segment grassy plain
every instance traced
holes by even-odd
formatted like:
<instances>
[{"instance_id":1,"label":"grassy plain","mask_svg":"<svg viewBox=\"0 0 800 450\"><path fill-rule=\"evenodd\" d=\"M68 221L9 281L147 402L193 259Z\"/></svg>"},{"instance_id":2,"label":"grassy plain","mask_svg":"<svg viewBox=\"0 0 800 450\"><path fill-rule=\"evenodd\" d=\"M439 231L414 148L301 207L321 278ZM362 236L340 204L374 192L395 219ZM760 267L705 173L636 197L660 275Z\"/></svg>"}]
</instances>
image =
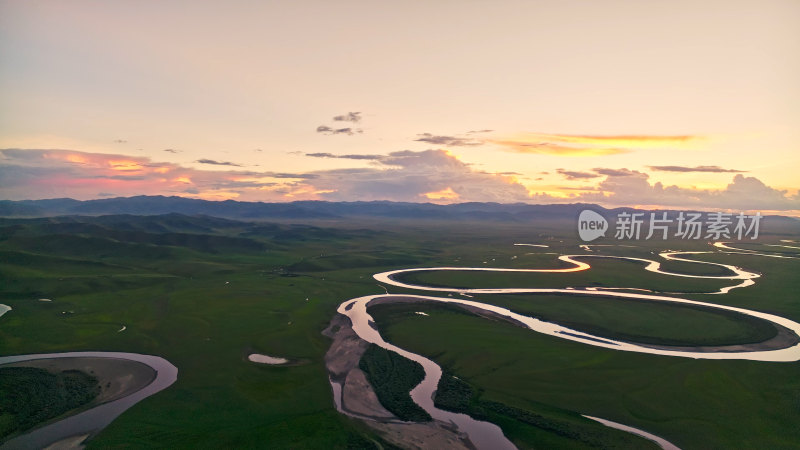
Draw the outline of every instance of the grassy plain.
<instances>
[{"instance_id":1,"label":"grassy plain","mask_svg":"<svg viewBox=\"0 0 800 450\"><path fill-rule=\"evenodd\" d=\"M320 334L341 302L354 297L385 292L371 277L375 273L393 269L449 265L552 268L557 262L551 253L581 253L573 236L559 228L531 230L531 224L415 222L332 222L303 225L237 222L211 218L170 215L143 217L0 220L0 302L14 308L0 319L0 355L85 350L125 351L161 355L180 369L177 384L131 408L89 443L89 448L128 447L194 448L203 447L375 448L375 440L366 427L335 412L323 360L330 341ZM797 448L800 394L800 363L770 363L701 361L614 352L540 335L516 327L429 305L391 305L375 308L379 325L391 342L434 359L477 391L481 400L576 423L589 434L602 436L603 442L625 446L626 439L598 424L576 418L578 413L593 415L649 430L687 448ZM619 304L575 297L487 297L475 298L566 321L594 330L681 341L755 339L759 325L686 308L676 311L642 303ZM755 286L722 296L696 295L688 297L762 310L799 320L800 261L744 255L708 254L696 258L733 264L764 273ZM637 263L589 259L594 269L576 274L534 274L534 278L514 281L550 287L609 285L686 291L685 280L645 273ZM518 444L526 448L548 438L564 446L584 447L587 442L550 433L547 429L514 419L499 418ZM709 251L706 242L648 242L632 247L595 247L597 253L648 257L665 248ZM290 367L258 365L245 360L250 351L308 362ZM698 264L664 263L667 270L714 274L719 269ZM512 246L516 242L548 244L549 249ZM430 317L408 314L404 307L431 313ZM702 280L697 289L715 288L716 284ZM389 292L413 292L389 287Z\"/></svg>"},{"instance_id":2,"label":"grassy plain","mask_svg":"<svg viewBox=\"0 0 800 450\"><path fill-rule=\"evenodd\" d=\"M645 262L604 258L585 257L576 259L592 266L591 270L564 273L486 272L464 271L418 271L397 275L395 279L411 284L453 288L547 288L553 286L553 277L557 276L560 284L566 287L582 288L587 287L625 287L652 290L662 292L682 292L691 293L714 292L723 287L733 284L730 280L718 280L698 278L688 278L678 279L644 270ZM476 267L493 267L497 264L503 264L503 267L522 268L531 263L538 268L564 268L572 265L556 259L557 255L532 254L509 260L513 264L504 264L508 261L491 260ZM654 255L648 255L654 260L659 258Z\"/></svg>"}]
</instances>

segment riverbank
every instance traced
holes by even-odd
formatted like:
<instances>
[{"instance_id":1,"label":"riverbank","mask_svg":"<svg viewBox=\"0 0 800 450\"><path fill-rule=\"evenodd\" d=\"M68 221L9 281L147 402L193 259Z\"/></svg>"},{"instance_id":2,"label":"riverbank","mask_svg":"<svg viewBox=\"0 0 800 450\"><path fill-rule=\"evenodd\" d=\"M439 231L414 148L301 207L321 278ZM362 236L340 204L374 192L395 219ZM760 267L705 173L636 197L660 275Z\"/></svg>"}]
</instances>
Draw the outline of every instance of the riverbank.
<instances>
[{"instance_id":1,"label":"riverbank","mask_svg":"<svg viewBox=\"0 0 800 450\"><path fill-rule=\"evenodd\" d=\"M436 420L424 423L404 422L399 419L381 405L376 394L363 373L358 367L361 357L368 346L367 342L362 339L354 332L349 317L337 314L322 334L334 340L325 357L325 361L334 394L334 401L338 411L346 415L360 420L376 432L384 439L403 448L434 449L444 448L470 450L476 447L461 433L451 424Z\"/></svg>"},{"instance_id":2,"label":"riverbank","mask_svg":"<svg viewBox=\"0 0 800 450\"><path fill-rule=\"evenodd\" d=\"M39 359L1 365L0 368L13 367L32 367L44 369L52 373L56 373L68 370L77 370L93 376L97 378L101 393L90 403L90 407L95 406L122 398L146 387L156 378L156 371L147 365L135 361L113 358L81 357L74 358L61 358Z\"/></svg>"},{"instance_id":3,"label":"riverbank","mask_svg":"<svg viewBox=\"0 0 800 450\"><path fill-rule=\"evenodd\" d=\"M145 398L167 388L177 380L178 369L166 360L156 356L117 352L72 352L64 353L21 355L0 357L0 367L17 366L29 366L45 368L49 370L83 370L99 379L102 391L89 409L75 411L70 415L8 440L0 445L0 449L11 449L44 448L57 443L60 449L67 442L73 448L77 448L105 427L126 410ZM75 436L87 436L79 441Z\"/></svg>"}]
</instances>

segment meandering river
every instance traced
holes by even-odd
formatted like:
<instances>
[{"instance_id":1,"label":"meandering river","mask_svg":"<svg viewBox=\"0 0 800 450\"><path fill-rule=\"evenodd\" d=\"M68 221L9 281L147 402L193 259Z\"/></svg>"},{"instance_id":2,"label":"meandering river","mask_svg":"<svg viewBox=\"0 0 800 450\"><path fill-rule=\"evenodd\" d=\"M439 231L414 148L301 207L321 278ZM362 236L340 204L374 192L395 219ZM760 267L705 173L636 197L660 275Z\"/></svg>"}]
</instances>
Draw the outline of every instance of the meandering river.
<instances>
[{"instance_id":1,"label":"meandering river","mask_svg":"<svg viewBox=\"0 0 800 450\"><path fill-rule=\"evenodd\" d=\"M589 345L616 350L695 359L739 359L778 362L800 361L800 341L782 348L756 349L743 350L740 346L717 347L703 351L641 345L594 335L513 312L509 309L462 298L399 294L378 294L351 299L342 303L336 311L350 318L353 330L361 339L397 353L422 365L425 372L424 380L410 392L412 399L435 419L454 423L480 449L515 448L496 425L476 420L468 416L441 410L434 406L433 397L443 372L435 362L386 342L382 337L368 311L369 307L378 303L418 301L456 304L502 316L522 324L533 331ZM374 278L384 284L416 290L456 293L468 296L472 294L545 294L549 293L605 297L685 304L733 312L766 320L800 335L800 323L775 315L747 309L669 296L616 291L591 288L580 289L518 288L450 288L419 285L399 281L396 277L405 273L425 271L455 271L565 273L588 270L592 267L578 258L617 258L645 263L645 270L669 276L692 278L741 281L737 284L720 289L716 294L724 294L733 289L753 285L759 275L735 266L688 259L679 256L711 252L666 252L659 254L663 259L714 265L727 269L733 275L713 276L682 274L662 270L660 262L641 258L598 255L562 255L557 259L570 263L572 267L557 269L517 269L476 267L438 267L403 269L374 274ZM662 438L643 431L605 419L589 417L605 425L637 434L653 441L665 449L678 448Z\"/></svg>"}]
</instances>

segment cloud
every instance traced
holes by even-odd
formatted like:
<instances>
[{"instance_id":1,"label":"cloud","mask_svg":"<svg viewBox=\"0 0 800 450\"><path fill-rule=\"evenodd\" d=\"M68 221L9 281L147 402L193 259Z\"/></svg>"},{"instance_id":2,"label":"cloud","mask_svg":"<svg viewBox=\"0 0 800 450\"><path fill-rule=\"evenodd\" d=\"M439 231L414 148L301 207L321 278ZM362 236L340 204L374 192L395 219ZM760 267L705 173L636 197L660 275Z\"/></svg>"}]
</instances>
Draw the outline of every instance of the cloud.
<instances>
[{"instance_id":1,"label":"cloud","mask_svg":"<svg viewBox=\"0 0 800 450\"><path fill-rule=\"evenodd\" d=\"M274 178L285 179L313 179L317 177L317 175L310 173L270 173L269 176Z\"/></svg>"},{"instance_id":2,"label":"cloud","mask_svg":"<svg viewBox=\"0 0 800 450\"><path fill-rule=\"evenodd\" d=\"M306 153L305 156L313 157L318 158L337 158L338 156L334 154L325 152L321 152L319 153Z\"/></svg>"},{"instance_id":3,"label":"cloud","mask_svg":"<svg viewBox=\"0 0 800 450\"><path fill-rule=\"evenodd\" d=\"M692 148L705 138L704 136L686 135L582 135L539 133L525 133L507 138L494 139L491 142L508 150L523 153L544 154L566 156L601 156L627 153L637 150L655 148Z\"/></svg>"},{"instance_id":4,"label":"cloud","mask_svg":"<svg viewBox=\"0 0 800 450\"><path fill-rule=\"evenodd\" d=\"M316 132L331 135L337 135L339 134L352 135L356 133L363 133L363 129L356 129L348 127L344 128L335 129L327 126L322 125L317 127Z\"/></svg>"},{"instance_id":5,"label":"cloud","mask_svg":"<svg viewBox=\"0 0 800 450\"><path fill-rule=\"evenodd\" d=\"M575 144L600 145L607 145L629 147L665 147L683 144L704 139L704 136L692 135L580 135L562 134L530 133L529 137L537 139L552 142L561 142Z\"/></svg>"},{"instance_id":6,"label":"cloud","mask_svg":"<svg viewBox=\"0 0 800 450\"><path fill-rule=\"evenodd\" d=\"M335 121L344 121L356 123L360 122L361 120L360 112L348 112L347 114L334 116L333 119Z\"/></svg>"},{"instance_id":7,"label":"cloud","mask_svg":"<svg viewBox=\"0 0 800 450\"><path fill-rule=\"evenodd\" d=\"M598 188L595 186L559 186L560 191L561 190L572 191L598 191Z\"/></svg>"},{"instance_id":8,"label":"cloud","mask_svg":"<svg viewBox=\"0 0 800 450\"><path fill-rule=\"evenodd\" d=\"M415 202L432 200L443 201L486 201L507 202L528 201L527 189L512 177L473 170L469 165L443 150L410 151L405 150L390 153L377 160L375 167L321 171L313 172L318 177L308 183L319 193L320 198L328 200L387 200Z\"/></svg>"},{"instance_id":9,"label":"cloud","mask_svg":"<svg viewBox=\"0 0 800 450\"><path fill-rule=\"evenodd\" d=\"M164 149L164 152L167 152L175 154L180 153L180 150L179 150L168 148L169 149Z\"/></svg>"},{"instance_id":10,"label":"cloud","mask_svg":"<svg viewBox=\"0 0 800 450\"><path fill-rule=\"evenodd\" d=\"M202 170L181 166L175 163L155 162L145 157L114 154L89 153L69 150L5 149L0 151L0 198L21 200L26 199L66 197L81 199L97 198L99 193L113 193L120 196L142 195L185 195L187 189L194 189L197 198L218 199L235 198L265 191L258 199L279 201L283 200L279 195L271 195L268 190L277 185L293 185L316 177L308 173L295 174L268 172L221 170Z\"/></svg>"},{"instance_id":11,"label":"cloud","mask_svg":"<svg viewBox=\"0 0 800 450\"><path fill-rule=\"evenodd\" d=\"M622 148L606 147L582 147L568 146L542 141L533 142L520 140L491 140L490 142L496 145L503 147L507 150L519 153L542 154L579 157L582 156L601 156L628 153L632 150Z\"/></svg>"},{"instance_id":12,"label":"cloud","mask_svg":"<svg viewBox=\"0 0 800 450\"><path fill-rule=\"evenodd\" d=\"M350 127L336 128L330 127L326 125L321 125L316 128L316 132L328 135L351 135L363 133L363 129ZM339 122L346 122L359 123L361 120L361 112L348 112L347 114L334 116L332 119Z\"/></svg>"},{"instance_id":13,"label":"cloud","mask_svg":"<svg viewBox=\"0 0 800 450\"><path fill-rule=\"evenodd\" d=\"M214 166L214 170L203 170L139 156L91 153L70 150L0 149L0 198L13 200L64 197L83 199L99 198L101 193L123 196L142 195L175 195L216 200L233 199L253 201L327 200L338 201L373 200L459 202L480 201L544 203L586 202L614 206L654 205L660 207L726 210L794 211L800 216L800 196L770 187L757 178L736 174L724 189L710 190L651 183L648 174L628 169L597 168L580 174L596 173L605 177L593 186L583 186L576 190L559 189L560 195L549 192L529 193L513 174L500 174L481 171L443 150L400 151L374 156L369 167L290 173L244 170L228 166ZM320 157L349 157L354 155L324 154ZM567 176L568 170L562 169L557 173Z\"/></svg>"},{"instance_id":14,"label":"cloud","mask_svg":"<svg viewBox=\"0 0 800 450\"><path fill-rule=\"evenodd\" d=\"M536 194L531 197L537 201L580 202L599 203L608 206L626 206L649 205L664 208L691 208L717 210L732 210L793 211L800 212L800 195L790 195L787 191L771 188L756 178L737 174L725 188L716 190L681 187L675 185L665 186L659 182L651 184L646 173L624 169L594 169L608 172L606 178L593 188L594 192L585 192L569 195L566 199L550 196L545 193Z\"/></svg>"},{"instance_id":15,"label":"cloud","mask_svg":"<svg viewBox=\"0 0 800 450\"><path fill-rule=\"evenodd\" d=\"M714 165L712 166L698 166L694 167L678 166L648 166L651 170L671 172L698 172L721 173L744 173L748 171L732 169L727 169Z\"/></svg>"},{"instance_id":16,"label":"cloud","mask_svg":"<svg viewBox=\"0 0 800 450\"><path fill-rule=\"evenodd\" d=\"M599 174L586 172L572 171L567 170L563 169L557 169L557 173L561 174L570 180L587 179L596 178L600 176Z\"/></svg>"},{"instance_id":17,"label":"cloud","mask_svg":"<svg viewBox=\"0 0 800 450\"><path fill-rule=\"evenodd\" d=\"M342 159L365 160L379 160L385 157L382 155L372 155L368 154L364 155L358 154L353 154L337 155L330 153L324 152L326 153L306 153L305 156L319 158L337 158Z\"/></svg>"},{"instance_id":18,"label":"cloud","mask_svg":"<svg viewBox=\"0 0 800 450\"><path fill-rule=\"evenodd\" d=\"M195 162L203 164L216 165L225 166L229 166L242 167L240 166L242 165L231 162L225 161L219 161L208 159L200 159L195 161Z\"/></svg>"},{"instance_id":19,"label":"cloud","mask_svg":"<svg viewBox=\"0 0 800 450\"><path fill-rule=\"evenodd\" d=\"M314 199L339 200L450 201L479 201L514 202L528 200L527 191L514 177L477 171L468 164L442 150L400 151L382 155L346 155L320 154L316 157L342 157L346 159L370 159L374 167L314 171L303 173L290 173L232 170L225 164L226 170L202 170L164 162L157 162L145 157L110 154L98 154L67 150L30 150L8 149L0 151L0 199L22 199L68 197L83 199L97 198L97 192L113 192L120 196L143 195L177 195L217 200L232 199L258 201L284 201Z\"/></svg>"},{"instance_id":20,"label":"cloud","mask_svg":"<svg viewBox=\"0 0 800 450\"><path fill-rule=\"evenodd\" d=\"M474 134L489 133L494 131L495 130L488 129L484 129L482 130L472 130L467 132L467 134Z\"/></svg>"},{"instance_id":21,"label":"cloud","mask_svg":"<svg viewBox=\"0 0 800 450\"><path fill-rule=\"evenodd\" d=\"M437 145L452 146L474 146L483 145L483 141L470 138L462 138L454 136L445 136L433 135L430 133L423 133L416 135L420 137L414 141L423 142Z\"/></svg>"},{"instance_id":22,"label":"cloud","mask_svg":"<svg viewBox=\"0 0 800 450\"><path fill-rule=\"evenodd\" d=\"M759 209L759 208L776 210L791 209L800 209L800 193L790 197L785 190L780 190L769 187L760 180L754 177L747 177L738 173L728 186L716 196L722 204L726 204L745 208L748 204L751 209Z\"/></svg>"},{"instance_id":23,"label":"cloud","mask_svg":"<svg viewBox=\"0 0 800 450\"><path fill-rule=\"evenodd\" d=\"M642 173L637 171L631 170L624 168L620 169L600 168L594 168L592 171L600 175L603 175L611 177L622 177L636 175L642 175Z\"/></svg>"}]
</instances>

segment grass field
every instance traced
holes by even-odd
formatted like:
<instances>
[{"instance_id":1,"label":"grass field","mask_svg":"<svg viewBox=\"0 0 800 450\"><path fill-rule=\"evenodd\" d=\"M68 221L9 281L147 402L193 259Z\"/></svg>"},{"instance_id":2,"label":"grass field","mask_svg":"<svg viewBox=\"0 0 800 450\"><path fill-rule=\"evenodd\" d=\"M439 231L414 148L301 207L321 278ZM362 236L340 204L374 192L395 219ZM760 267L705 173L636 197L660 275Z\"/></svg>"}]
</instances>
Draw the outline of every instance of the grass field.
<instances>
[{"instance_id":1,"label":"grass field","mask_svg":"<svg viewBox=\"0 0 800 450\"><path fill-rule=\"evenodd\" d=\"M394 278L410 284L454 288L548 288L557 283L566 287L624 287L653 290L664 292L714 292L725 286L736 284L736 281L693 278L677 278L643 270L646 263L637 261L587 257L577 259L592 265L591 270L562 273L488 272L460 271L420 271L401 274ZM562 268L571 266L556 259L556 255L534 255L523 256L514 260L514 265L524 267L527 260L536 259L536 268ZM494 267L498 264L503 264L500 268L510 266L494 260L476 267ZM656 255L649 255L651 259L657 259Z\"/></svg>"},{"instance_id":2,"label":"grass field","mask_svg":"<svg viewBox=\"0 0 800 450\"><path fill-rule=\"evenodd\" d=\"M798 418L797 404L800 390L800 363L783 364L741 361L708 361L635 354L595 348L539 334L504 323L486 320L461 312L416 305L417 310L428 312L429 316L405 315L403 320L383 320L383 316L393 316L395 304L373 308L373 316L389 341L405 349L429 357L466 382L482 390L481 398L547 417L549 410L558 409L605 418L637 427L666 438L682 448L797 448L800 433L795 426ZM532 447L537 445L536 435L545 433L540 427L515 424L511 429L523 429L511 437L519 446Z\"/></svg>"},{"instance_id":3,"label":"grass field","mask_svg":"<svg viewBox=\"0 0 800 450\"><path fill-rule=\"evenodd\" d=\"M684 346L707 346L755 343L767 340L775 336L778 332L769 322L735 313L707 308L641 300L570 295L503 295L499 296L474 296L478 300L508 308L516 312L543 320L557 323L592 334L625 341L659 345Z\"/></svg>"},{"instance_id":4,"label":"grass field","mask_svg":"<svg viewBox=\"0 0 800 450\"><path fill-rule=\"evenodd\" d=\"M554 229L531 233L529 225L419 222L387 223L333 222L304 225L235 222L209 218L170 215L136 218L1 220L0 231L0 302L14 308L0 319L0 355L83 350L123 351L161 355L179 368L177 383L131 408L89 443L90 448L145 446L165 448L232 447L321 448L372 448L376 441L365 426L336 412L322 358L331 342L321 334L341 302L354 297L384 292L371 275L385 270L448 265L553 268L556 256L542 253L580 253L574 238ZM540 335L505 324L431 306L411 305L414 311L429 311L430 317L409 314L408 305L375 308L379 326L394 344L431 357L478 392L480 405L504 404L507 408L489 409L522 447L541 442L557 442L559 446L586 446L586 441L556 434L495 411L523 411L573 423L586 433L623 448L628 436L576 417L580 412L643 428L687 448L797 448L800 436L794 425L800 420L800 363L770 363L701 361L614 352ZM578 329L673 342L698 343L758 340L770 332L758 323L696 309L564 296L485 296L475 300L496 303L571 324ZM697 259L736 265L762 273L755 286L720 296L694 295L689 298L752 308L799 320L800 261L741 255L708 254ZM519 280L469 278L476 284L512 281L550 287L607 285L676 290L718 290L719 282L699 280L697 285L643 271L640 263L588 260L594 269L576 274L538 274ZM597 247L595 252L657 259L653 253L665 248L709 251L706 242L645 243L638 247ZM258 365L245 360L250 351L307 362L289 367ZM663 269L717 275L713 266L668 262ZM545 243L549 248L514 247L515 242ZM465 282L457 277L440 283Z\"/></svg>"}]
</instances>

